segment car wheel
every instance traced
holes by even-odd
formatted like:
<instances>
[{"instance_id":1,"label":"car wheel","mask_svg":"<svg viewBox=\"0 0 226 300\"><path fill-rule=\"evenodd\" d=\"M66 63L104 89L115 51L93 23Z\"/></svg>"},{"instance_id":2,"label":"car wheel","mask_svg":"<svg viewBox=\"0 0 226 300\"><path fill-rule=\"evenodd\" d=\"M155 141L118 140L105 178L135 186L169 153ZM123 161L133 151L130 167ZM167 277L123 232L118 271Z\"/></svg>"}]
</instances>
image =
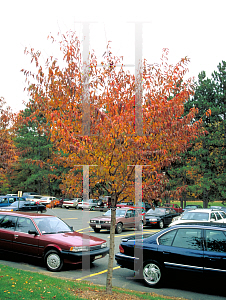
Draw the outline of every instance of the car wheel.
<instances>
[{"instance_id":1,"label":"car wheel","mask_svg":"<svg viewBox=\"0 0 226 300\"><path fill-rule=\"evenodd\" d=\"M164 224L163 220L160 220L159 223L159 228L162 229L163 229L164 225Z\"/></svg>"},{"instance_id":2,"label":"car wheel","mask_svg":"<svg viewBox=\"0 0 226 300\"><path fill-rule=\"evenodd\" d=\"M100 231L100 229L98 228L93 228L94 232L99 233Z\"/></svg>"},{"instance_id":3,"label":"car wheel","mask_svg":"<svg viewBox=\"0 0 226 300\"><path fill-rule=\"evenodd\" d=\"M137 227L138 232L139 231L142 231L143 229L143 223L144 222L140 221Z\"/></svg>"},{"instance_id":4,"label":"car wheel","mask_svg":"<svg viewBox=\"0 0 226 300\"><path fill-rule=\"evenodd\" d=\"M67 206L64 208L69 209L69 207Z\"/></svg>"},{"instance_id":5,"label":"car wheel","mask_svg":"<svg viewBox=\"0 0 226 300\"><path fill-rule=\"evenodd\" d=\"M118 223L116 227L116 230L115 230L117 234L120 234L122 231L123 227L122 223Z\"/></svg>"},{"instance_id":6,"label":"car wheel","mask_svg":"<svg viewBox=\"0 0 226 300\"><path fill-rule=\"evenodd\" d=\"M63 266L63 261L59 253L55 250L49 250L45 255L44 259L45 261L46 266L49 271L56 272L61 270Z\"/></svg>"},{"instance_id":7,"label":"car wheel","mask_svg":"<svg viewBox=\"0 0 226 300\"><path fill-rule=\"evenodd\" d=\"M148 261L144 263L143 268L143 278L145 282L145 284L149 286L150 287L155 287L159 286L162 280L163 274L162 268L157 261Z\"/></svg>"}]
</instances>

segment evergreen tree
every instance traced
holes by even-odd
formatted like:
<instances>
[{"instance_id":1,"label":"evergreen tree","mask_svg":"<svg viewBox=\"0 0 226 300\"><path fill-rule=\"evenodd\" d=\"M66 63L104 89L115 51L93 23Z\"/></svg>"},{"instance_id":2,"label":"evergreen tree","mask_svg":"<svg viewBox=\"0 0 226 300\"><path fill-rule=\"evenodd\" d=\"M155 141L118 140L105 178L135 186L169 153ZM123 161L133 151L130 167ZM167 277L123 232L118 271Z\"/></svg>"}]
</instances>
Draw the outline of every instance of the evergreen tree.
<instances>
[{"instance_id":1,"label":"evergreen tree","mask_svg":"<svg viewBox=\"0 0 226 300\"><path fill-rule=\"evenodd\" d=\"M199 111L194 120L195 121L203 117L203 125L205 129L205 134L198 138L189 151L182 156L181 163L170 170L169 175L171 178L170 182L171 186L175 188L182 183L187 186L187 196L199 199L204 200L204 207L207 207L209 201L219 200L226 201L226 170L225 166L226 158L226 134L225 130L226 120L226 62L222 61L218 66L218 71L214 71L211 76L211 78L207 78L204 71L199 74L194 96L185 104L185 114L193 107L197 107ZM203 116L210 108L212 114L204 117Z\"/></svg>"}]
</instances>

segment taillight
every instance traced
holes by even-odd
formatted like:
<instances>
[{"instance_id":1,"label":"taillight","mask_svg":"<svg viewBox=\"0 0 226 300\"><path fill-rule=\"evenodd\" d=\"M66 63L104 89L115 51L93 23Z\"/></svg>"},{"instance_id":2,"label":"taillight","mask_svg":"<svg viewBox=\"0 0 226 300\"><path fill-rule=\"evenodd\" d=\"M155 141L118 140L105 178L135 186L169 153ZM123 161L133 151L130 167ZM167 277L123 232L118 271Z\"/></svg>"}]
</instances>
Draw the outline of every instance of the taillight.
<instances>
[{"instance_id":1,"label":"taillight","mask_svg":"<svg viewBox=\"0 0 226 300\"><path fill-rule=\"evenodd\" d=\"M124 253L124 248L120 245L119 244L119 249L120 253Z\"/></svg>"}]
</instances>

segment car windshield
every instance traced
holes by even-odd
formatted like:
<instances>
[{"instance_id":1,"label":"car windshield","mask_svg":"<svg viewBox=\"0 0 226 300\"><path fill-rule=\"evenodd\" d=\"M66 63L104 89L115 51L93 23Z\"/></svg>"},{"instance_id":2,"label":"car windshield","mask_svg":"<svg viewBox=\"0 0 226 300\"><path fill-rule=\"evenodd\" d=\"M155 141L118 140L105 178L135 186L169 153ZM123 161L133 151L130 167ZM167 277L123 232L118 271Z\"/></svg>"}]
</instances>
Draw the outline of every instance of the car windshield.
<instances>
[{"instance_id":1,"label":"car windshield","mask_svg":"<svg viewBox=\"0 0 226 300\"><path fill-rule=\"evenodd\" d=\"M149 209L147 212L147 214L161 215L165 214L166 210L167 209L161 208L156 208L153 210L154 209Z\"/></svg>"},{"instance_id":2,"label":"car windshield","mask_svg":"<svg viewBox=\"0 0 226 300\"><path fill-rule=\"evenodd\" d=\"M34 219L34 220L42 234L52 234L68 232L72 232L73 230L63 221L57 217L46 217L44 218L38 218Z\"/></svg>"},{"instance_id":3,"label":"car windshield","mask_svg":"<svg viewBox=\"0 0 226 300\"><path fill-rule=\"evenodd\" d=\"M208 213L200 212L186 212L181 218L181 220L192 220L207 221L209 220L209 215Z\"/></svg>"},{"instance_id":4,"label":"car windshield","mask_svg":"<svg viewBox=\"0 0 226 300\"><path fill-rule=\"evenodd\" d=\"M116 208L116 217L121 217L125 216L126 210L117 210ZM109 210L103 215L106 216L111 216L111 210Z\"/></svg>"},{"instance_id":5,"label":"car windshield","mask_svg":"<svg viewBox=\"0 0 226 300\"><path fill-rule=\"evenodd\" d=\"M197 208L197 205L187 205L185 208L185 209L190 208Z\"/></svg>"},{"instance_id":6,"label":"car windshield","mask_svg":"<svg viewBox=\"0 0 226 300\"><path fill-rule=\"evenodd\" d=\"M25 201L17 201L13 202L10 206L11 207L18 207L19 206L20 207L24 205Z\"/></svg>"}]
</instances>

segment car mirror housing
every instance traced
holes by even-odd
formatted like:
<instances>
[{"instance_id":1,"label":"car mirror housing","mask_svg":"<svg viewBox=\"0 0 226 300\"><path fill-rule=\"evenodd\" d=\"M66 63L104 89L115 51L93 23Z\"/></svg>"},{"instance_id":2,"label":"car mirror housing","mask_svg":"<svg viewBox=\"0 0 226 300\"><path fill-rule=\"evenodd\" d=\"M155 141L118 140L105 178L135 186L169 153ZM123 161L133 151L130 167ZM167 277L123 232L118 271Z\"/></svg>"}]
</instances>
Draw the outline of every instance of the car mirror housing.
<instances>
[{"instance_id":1,"label":"car mirror housing","mask_svg":"<svg viewBox=\"0 0 226 300\"><path fill-rule=\"evenodd\" d=\"M28 233L31 234L38 235L38 232L35 230L29 230Z\"/></svg>"}]
</instances>

